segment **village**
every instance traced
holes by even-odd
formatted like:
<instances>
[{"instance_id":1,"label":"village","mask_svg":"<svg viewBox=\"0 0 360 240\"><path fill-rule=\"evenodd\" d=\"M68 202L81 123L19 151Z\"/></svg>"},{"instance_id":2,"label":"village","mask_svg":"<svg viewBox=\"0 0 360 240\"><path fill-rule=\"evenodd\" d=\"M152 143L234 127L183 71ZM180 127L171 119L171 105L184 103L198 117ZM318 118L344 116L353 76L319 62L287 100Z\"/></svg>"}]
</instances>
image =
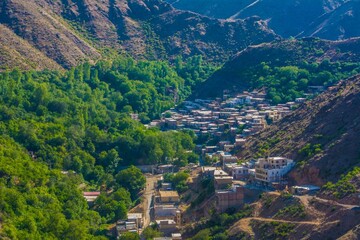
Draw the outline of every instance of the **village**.
<instances>
[{"instance_id":1,"label":"village","mask_svg":"<svg viewBox=\"0 0 360 240\"><path fill-rule=\"evenodd\" d=\"M199 164L190 163L187 167L179 168L171 164L154 166L137 166L147 175L147 185L143 195L143 202L140 208L131 210L128 214L128 218L117 221L115 229L117 237L126 232L135 232L141 235L145 228L153 224L164 235L154 240L177 240L184 239L181 234L183 226L207 216L208 209L213 209L220 213L224 212L229 209L238 209L257 200L261 192L283 190L292 194L301 195L313 194L320 190L319 186L306 185L302 186L288 186L286 175L295 165L294 160L279 156L268 156L244 161L238 158L235 153L246 143L248 137L253 135L265 128L270 124L283 118L306 99L302 98L296 99L296 101L272 106L265 99L266 93L255 92L245 92L233 96L224 94L224 99L187 101L177 108L164 113L162 119L151 122L147 127L158 127L164 131L173 130L192 130L203 143L196 146L196 152L200 157ZM175 174L179 172L188 172L190 181L186 182L190 189L187 194L178 192L171 182L167 182L164 177L167 174ZM195 201L192 197L199 189L198 185L204 182L210 183L206 187L212 191L208 198L203 200L198 206L194 207L188 202ZM98 194L84 193L85 198L90 202L95 200Z\"/></svg>"}]
</instances>

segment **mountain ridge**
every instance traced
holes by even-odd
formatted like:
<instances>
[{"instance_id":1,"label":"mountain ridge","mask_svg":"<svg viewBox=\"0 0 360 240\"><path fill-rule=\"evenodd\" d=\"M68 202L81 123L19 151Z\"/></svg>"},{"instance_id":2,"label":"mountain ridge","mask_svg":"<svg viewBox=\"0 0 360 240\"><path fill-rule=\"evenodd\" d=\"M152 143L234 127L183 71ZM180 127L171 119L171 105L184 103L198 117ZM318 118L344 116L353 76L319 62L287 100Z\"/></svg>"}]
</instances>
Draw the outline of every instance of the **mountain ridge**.
<instances>
[{"instance_id":1,"label":"mountain ridge","mask_svg":"<svg viewBox=\"0 0 360 240\"><path fill-rule=\"evenodd\" d=\"M231 19L245 18L255 15L268 22L270 28L283 37L308 37L312 36L332 40L344 39L352 37L358 37L360 33L356 29L352 28L352 23L359 23L360 7L357 0L299 0L276 1L268 0L225 0L221 1L217 0L208 1L202 0L193 1L189 0L180 0L178 1L168 0L174 7L185 10L188 10L216 18Z\"/></svg>"},{"instance_id":2,"label":"mountain ridge","mask_svg":"<svg viewBox=\"0 0 360 240\"><path fill-rule=\"evenodd\" d=\"M270 41L279 37L267 27L266 23L258 18L250 18L243 20L229 21L213 19L186 11L176 10L167 3L157 0L112 0L62 1L30 0L25 2L18 0L5 0L0 6L0 23L10 30L21 39L25 40L34 48L40 51L47 57L55 61L60 66L69 68L83 61L95 61L101 57L104 50L110 49L110 52L127 53L137 58L156 59L172 59L179 55L186 57L196 55L201 55L210 61L221 63L231 55L254 43L258 43ZM36 66L44 68L49 66ZM5 60L1 60L1 66ZM13 51L17 50L15 45Z\"/></svg>"}]
</instances>

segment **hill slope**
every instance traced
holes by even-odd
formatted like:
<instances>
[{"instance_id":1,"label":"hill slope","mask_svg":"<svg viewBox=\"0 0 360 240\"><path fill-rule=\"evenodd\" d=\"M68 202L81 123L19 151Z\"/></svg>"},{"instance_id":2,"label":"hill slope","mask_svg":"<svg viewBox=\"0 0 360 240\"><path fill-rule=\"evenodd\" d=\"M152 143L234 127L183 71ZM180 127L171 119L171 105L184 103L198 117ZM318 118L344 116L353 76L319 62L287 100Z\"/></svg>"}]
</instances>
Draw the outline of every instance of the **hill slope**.
<instances>
[{"instance_id":1,"label":"hill slope","mask_svg":"<svg viewBox=\"0 0 360 240\"><path fill-rule=\"evenodd\" d=\"M0 23L0 62L1 64L0 69L9 69L17 66L22 69L32 69L39 70L43 68L43 67L53 69L60 69L61 67L54 61L35 48L26 41L21 38L15 34L9 29Z\"/></svg>"},{"instance_id":2,"label":"hill slope","mask_svg":"<svg viewBox=\"0 0 360 240\"><path fill-rule=\"evenodd\" d=\"M300 34L304 37L307 36L314 36L326 39L334 40L360 36L358 30L350 23L358 23L357 19L359 18L360 10L359 2L356 0L345 1L347 0L303 0L299 1L295 0L282 0L278 1L268 0L210 0L181 0L177 1L171 0L167 0L176 8L189 10L212 17L219 18L230 19L244 18L256 15L269 22L269 26L277 33L284 37L296 36Z\"/></svg>"},{"instance_id":3,"label":"hill slope","mask_svg":"<svg viewBox=\"0 0 360 240\"><path fill-rule=\"evenodd\" d=\"M340 6L334 10L325 14L317 19L308 26L299 36L316 36L327 39L335 39L334 36L337 36L338 39L344 39L353 37L360 36L360 31L359 27L355 27L360 24L360 1L349 1Z\"/></svg>"},{"instance_id":4,"label":"hill slope","mask_svg":"<svg viewBox=\"0 0 360 240\"><path fill-rule=\"evenodd\" d=\"M298 66L315 75L315 76L323 71L329 71L336 75L339 73L339 69L335 66L331 69L327 68L322 69L321 64L324 60L334 63L338 62L340 65L344 65L340 72L347 72L351 75L351 69L347 69L350 65L343 62L358 63L360 59L360 38L336 42L307 38L308 39L276 41L255 46L251 46L239 53L212 76L195 90L193 96L203 98L221 96L224 89L235 90L247 90L252 88L267 87L273 87L278 90L282 88L284 84L289 82L291 78L284 76L285 81L276 85L272 85L266 81L268 77L274 75L278 68L289 66ZM323 84L324 81L311 80L311 76L307 73L303 76L309 80L308 84ZM272 77L284 77L276 75ZM298 74L298 78L303 78ZM272 80L276 83L277 79ZM299 80L293 79L298 82Z\"/></svg>"},{"instance_id":5,"label":"hill slope","mask_svg":"<svg viewBox=\"0 0 360 240\"><path fill-rule=\"evenodd\" d=\"M30 1L10 0L8 1L3 1L0 8L0 23L8 27L15 34L27 41L32 47L29 47L29 51L35 48L64 67L69 67L75 65L82 59L95 59L100 56L96 49L92 47L77 34L60 18L50 11L47 5L44 7L37 2L39 1ZM16 45L11 47L13 51L19 51L20 46Z\"/></svg>"},{"instance_id":6,"label":"hill slope","mask_svg":"<svg viewBox=\"0 0 360 240\"><path fill-rule=\"evenodd\" d=\"M16 35L28 42L25 47L31 52L36 49L62 66L68 68L85 59L94 60L99 58L103 48L111 48L115 51L125 51L136 57L144 57L152 59L171 57L178 55L189 56L199 54L212 61L220 61L253 43L259 43L273 40L276 36L272 31L268 29L266 23L258 18L252 18L244 20L228 21L211 19L190 12L175 10L168 4L158 0L134 0L128 1L122 0L116 1L112 0L62 1L58 0L54 1L36 0L23 1L17 0L5 0L0 5L0 23L7 27L11 35ZM20 53L20 46L12 45L11 51ZM5 65L5 61L1 60L1 65Z\"/></svg>"},{"instance_id":7,"label":"hill slope","mask_svg":"<svg viewBox=\"0 0 360 240\"><path fill-rule=\"evenodd\" d=\"M360 141L358 135L358 131L360 131L360 118L359 114L360 108L360 76L358 75L340 83L314 99L300 106L297 110L274 125L250 139L245 148L239 154L240 157L246 158L258 155L277 155L286 156L295 160L298 162L298 167L291 173L291 177L299 184L310 183L322 185L327 181L336 181L341 178L341 174L349 172L355 166L360 166Z\"/></svg>"},{"instance_id":8,"label":"hill slope","mask_svg":"<svg viewBox=\"0 0 360 240\"><path fill-rule=\"evenodd\" d=\"M263 194L261 199L252 205L253 212L252 217L248 217L241 219L234 224L226 231L228 235L228 239L305 239L328 239L330 235L334 239L359 239L358 231L360 220L357 212L352 210L345 205L338 204L338 203L318 198L314 198L307 196L297 196L293 197L290 195L275 193L271 193Z\"/></svg>"}]
</instances>

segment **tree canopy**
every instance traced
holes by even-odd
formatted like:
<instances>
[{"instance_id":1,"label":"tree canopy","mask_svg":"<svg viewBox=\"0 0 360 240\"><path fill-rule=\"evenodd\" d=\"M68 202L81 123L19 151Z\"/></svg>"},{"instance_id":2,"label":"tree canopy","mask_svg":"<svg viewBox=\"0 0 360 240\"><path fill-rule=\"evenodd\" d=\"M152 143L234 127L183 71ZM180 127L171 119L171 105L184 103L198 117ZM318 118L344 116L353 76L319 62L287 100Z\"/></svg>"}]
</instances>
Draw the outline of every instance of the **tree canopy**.
<instances>
[{"instance_id":1,"label":"tree canopy","mask_svg":"<svg viewBox=\"0 0 360 240\"><path fill-rule=\"evenodd\" d=\"M107 224L126 217L128 209L132 206L145 182L145 178L137 168L128 166L135 165L165 163L194 149L194 137L187 132L162 132L157 129L147 129L142 123L131 119L137 113L141 122L146 123L174 105L190 94L192 86L206 77L215 69L201 62L201 58L178 61L175 66L163 61L136 61L131 58L119 57L113 60L101 60L94 65L84 63L67 71L29 71L23 72L16 69L0 73L0 196L1 222L0 238L23 239L101 239ZM103 191L90 209L82 194L82 190L101 190ZM195 83L188 83L195 76Z\"/></svg>"}]
</instances>

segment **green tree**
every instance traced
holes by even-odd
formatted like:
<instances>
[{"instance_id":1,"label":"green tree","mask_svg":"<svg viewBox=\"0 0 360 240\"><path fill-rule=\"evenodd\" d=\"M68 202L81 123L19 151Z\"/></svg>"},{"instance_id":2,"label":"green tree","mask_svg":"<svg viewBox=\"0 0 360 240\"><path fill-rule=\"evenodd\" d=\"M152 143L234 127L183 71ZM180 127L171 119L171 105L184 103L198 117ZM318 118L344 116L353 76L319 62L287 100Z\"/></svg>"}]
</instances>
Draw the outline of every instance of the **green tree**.
<instances>
[{"instance_id":1,"label":"green tree","mask_svg":"<svg viewBox=\"0 0 360 240\"><path fill-rule=\"evenodd\" d=\"M145 187L146 179L144 175L142 173L140 169L134 166L132 166L128 168L119 172L116 176L116 181L118 185L123 187L129 191L131 195L132 199L136 199L139 192Z\"/></svg>"},{"instance_id":2,"label":"green tree","mask_svg":"<svg viewBox=\"0 0 360 240\"><path fill-rule=\"evenodd\" d=\"M154 227L150 226L151 227L147 227L143 232L143 237L147 240L152 240L157 237L161 237L164 235Z\"/></svg>"},{"instance_id":3,"label":"green tree","mask_svg":"<svg viewBox=\"0 0 360 240\"><path fill-rule=\"evenodd\" d=\"M140 236L136 233L126 232L127 233L123 233L119 238L119 240L140 240Z\"/></svg>"}]
</instances>

